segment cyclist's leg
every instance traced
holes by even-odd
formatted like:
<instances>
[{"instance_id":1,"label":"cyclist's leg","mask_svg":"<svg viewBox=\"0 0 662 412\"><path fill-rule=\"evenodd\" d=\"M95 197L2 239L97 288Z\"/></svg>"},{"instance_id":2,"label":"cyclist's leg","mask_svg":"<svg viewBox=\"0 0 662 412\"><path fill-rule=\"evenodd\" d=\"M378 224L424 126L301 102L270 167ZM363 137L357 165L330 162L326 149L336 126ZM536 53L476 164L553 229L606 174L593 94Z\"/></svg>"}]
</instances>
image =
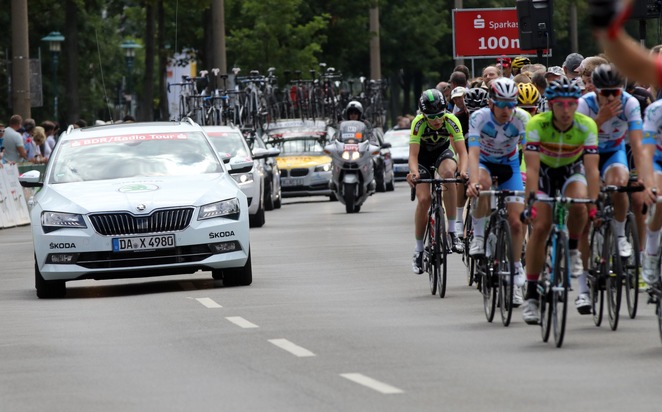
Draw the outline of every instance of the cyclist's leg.
<instances>
[{"instance_id":1,"label":"cyclist's leg","mask_svg":"<svg viewBox=\"0 0 662 412\"><path fill-rule=\"evenodd\" d=\"M639 237L639 245L641 250L638 252L642 252L645 250L646 234L646 217L644 213L644 194L641 192L636 192L631 194L632 202L631 209L634 215L637 228L637 232ZM635 176L638 174L636 168L636 163L634 158L634 154L630 145L626 143L626 152L629 171L630 169L630 176Z\"/></svg>"},{"instance_id":2,"label":"cyclist's leg","mask_svg":"<svg viewBox=\"0 0 662 412\"><path fill-rule=\"evenodd\" d=\"M648 224L646 232L647 236L646 243L646 249L644 255L642 277L651 286L659 277L659 265L660 257L658 253L660 241L660 233L662 230L662 204L655 205L655 212ZM655 160L653 164L655 172L655 176L657 187L662 187L662 161Z\"/></svg>"},{"instance_id":3,"label":"cyclist's leg","mask_svg":"<svg viewBox=\"0 0 662 412\"><path fill-rule=\"evenodd\" d=\"M615 233L618 238L619 247L621 256L627 257L631 255L632 249L625 236L625 221L629 207L629 201L627 193L613 193L612 198L614 206L614 225ZM625 150L618 150L609 158L601 171L604 178L605 184L610 185L623 186L627 186L629 178L629 170L627 164L627 158Z\"/></svg>"},{"instance_id":4,"label":"cyclist's leg","mask_svg":"<svg viewBox=\"0 0 662 412\"><path fill-rule=\"evenodd\" d=\"M450 244L454 252L459 253L463 252L463 244L457 237L455 233L456 228L455 227L457 208L457 200L455 190L445 191L443 195L443 201L447 222L448 224L446 229L450 236L451 244ZM441 178L454 178L457 171L457 163L452 150L447 149L438 157L437 162L438 166L437 171Z\"/></svg>"},{"instance_id":5,"label":"cyclist's leg","mask_svg":"<svg viewBox=\"0 0 662 412\"><path fill-rule=\"evenodd\" d=\"M524 198L520 196L514 196L506 199L509 216L509 220L514 250L514 258L516 267L521 267L521 259L523 238L524 234L523 227L519 217L524 209ZM519 165L517 161L509 165L503 165L510 168L510 177L504 176L499 176L499 182L504 182L499 184L499 189L506 190L523 191L524 187L521 175L519 171Z\"/></svg>"},{"instance_id":6,"label":"cyclist's leg","mask_svg":"<svg viewBox=\"0 0 662 412\"><path fill-rule=\"evenodd\" d=\"M484 234L487 218L490 213L490 197L487 196L483 196L478 199L472 213L474 236L470 248L470 256L476 256L484 254ZM479 184L486 190L490 189L492 182L492 178L489 170L485 165L481 164L479 167Z\"/></svg>"}]
</instances>

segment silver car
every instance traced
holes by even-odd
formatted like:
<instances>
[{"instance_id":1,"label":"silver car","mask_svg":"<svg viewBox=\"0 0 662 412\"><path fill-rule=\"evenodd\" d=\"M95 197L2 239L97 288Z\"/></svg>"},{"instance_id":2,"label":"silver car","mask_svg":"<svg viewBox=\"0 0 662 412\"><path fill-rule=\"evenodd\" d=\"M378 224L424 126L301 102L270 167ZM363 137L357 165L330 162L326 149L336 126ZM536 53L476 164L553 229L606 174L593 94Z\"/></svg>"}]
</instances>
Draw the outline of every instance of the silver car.
<instances>
[{"instance_id":1,"label":"silver car","mask_svg":"<svg viewBox=\"0 0 662 412\"><path fill-rule=\"evenodd\" d=\"M389 129L384 135L384 141L391 144L390 153L391 159L393 163L393 170L396 180L405 180L406 176L409 172L409 168L408 164L409 158L409 149L410 129Z\"/></svg>"},{"instance_id":2,"label":"silver car","mask_svg":"<svg viewBox=\"0 0 662 412\"><path fill-rule=\"evenodd\" d=\"M210 271L213 279L223 279L225 285L249 285L252 281L247 199L226 168L202 129L192 122L175 123L128 123L79 129L70 128L61 135L43 175L35 170L24 173L19 179L23 187L40 187L31 200L31 215L35 262L35 284L38 298L63 297L66 293L65 282L83 279L105 279L186 274L201 270ZM251 162L235 163L239 167L251 167Z\"/></svg>"}]
</instances>

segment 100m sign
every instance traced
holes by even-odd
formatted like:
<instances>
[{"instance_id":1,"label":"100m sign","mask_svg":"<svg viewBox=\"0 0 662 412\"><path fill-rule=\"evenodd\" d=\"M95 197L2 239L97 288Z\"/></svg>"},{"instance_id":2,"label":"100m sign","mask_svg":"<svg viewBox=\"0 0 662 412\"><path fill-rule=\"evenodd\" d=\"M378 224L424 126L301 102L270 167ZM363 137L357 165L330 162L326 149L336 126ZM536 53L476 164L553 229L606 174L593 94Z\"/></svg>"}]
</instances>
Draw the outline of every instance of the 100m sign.
<instances>
[{"instance_id":1,"label":"100m sign","mask_svg":"<svg viewBox=\"0 0 662 412\"><path fill-rule=\"evenodd\" d=\"M498 37L492 36L487 38L483 37L479 37L478 40L480 45L478 50L499 49L505 49L514 48L519 49L519 39L512 39L508 37L504 36Z\"/></svg>"}]
</instances>

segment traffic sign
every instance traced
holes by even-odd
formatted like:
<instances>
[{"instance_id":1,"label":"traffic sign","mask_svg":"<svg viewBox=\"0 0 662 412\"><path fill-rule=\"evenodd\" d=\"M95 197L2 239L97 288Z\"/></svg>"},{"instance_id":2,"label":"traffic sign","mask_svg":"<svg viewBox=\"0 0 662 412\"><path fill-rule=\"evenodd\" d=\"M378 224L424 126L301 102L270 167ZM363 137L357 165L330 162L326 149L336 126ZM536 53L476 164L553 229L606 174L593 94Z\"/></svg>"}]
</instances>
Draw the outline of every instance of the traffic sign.
<instances>
[{"instance_id":1,"label":"traffic sign","mask_svg":"<svg viewBox=\"0 0 662 412\"><path fill-rule=\"evenodd\" d=\"M453 46L454 58L477 57L498 57L503 55L536 56L536 50L521 50L519 45L518 17L516 8L493 8L489 9L453 9Z\"/></svg>"}]
</instances>

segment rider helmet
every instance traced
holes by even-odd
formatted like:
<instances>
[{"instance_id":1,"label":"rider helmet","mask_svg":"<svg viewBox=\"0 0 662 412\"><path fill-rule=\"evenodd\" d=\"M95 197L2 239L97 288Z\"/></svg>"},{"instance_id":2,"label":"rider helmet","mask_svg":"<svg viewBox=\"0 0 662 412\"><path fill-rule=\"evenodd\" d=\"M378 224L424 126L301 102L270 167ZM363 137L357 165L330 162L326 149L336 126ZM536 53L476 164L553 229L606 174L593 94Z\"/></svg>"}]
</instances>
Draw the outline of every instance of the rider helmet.
<instances>
[{"instance_id":1,"label":"rider helmet","mask_svg":"<svg viewBox=\"0 0 662 412\"><path fill-rule=\"evenodd\" d=\"M518 89L515 83L512 79L502 77L493 80L490 84L489 96L491 100L513 101L517 101Z\"/></svg>"},{"instance_id":2,"label":"rider helmet","mask_svg":"<svg viewBox=\"0 0 662 412\"><path fill-rule=\"evenodd\" d=\"M361 103L357 101L350 101L347 106L346 109L346 116L349 117L350 113L355 112L353 113L358 113L360 119L362 117L363 113L363 107Z\"/></svg>"},{"instance_id":3,"label":"rider helmet","mask_svg":"<svg viewBox=\"0 0 662 412\"><path fill-rule=\"evenodd\" d=\"M565 77L561 77L560 79L551 82L545 91L545 96L548 101L553 100L557 98L573 98L578 99L581 95L581 89L577 84L572 82Z\"/></svg>"},{"instance_id":4,"label":"rider helmet","mask_svg":"<svg viewBox=\"0 0 662 412\"><path fill-rule=\"evenodd\" d=\"M513 58L511 65L513 69L521 69L523 66L532 64L529 58L521 56L520 56Z\"/></svg>"},{"instance_id":5,"label":"rider helmet","mask_svg":"<svg viewBox=\"0 0 662 412\"><path fill-rule=\"evenodd\" d=\"M519 91L518 96L518 106L527 107L536 107L538 104L540 98L540 94L537 88L531 83L519 83L517 87Z\"/></svg>"},{"instance_id":6,"label":"rider helmet","mask_svg":"<svg viewBox=\"0 0 662 412\"><path fill-rule=\"evenodd\" d=\"M465 104L469 112L472 112L484 107L488 107L488 92L484 88L476 87L468 90L465 94L464 98Z\"/></svg>"},{"instance_id":7,"label":"rider helmet","mask_svg":"<svg viewBox=\"0 0 662 412\"><path fill-rule=\"evenodd\" d=\"M595 68L592 74L592 80L596 89L612 89L621 88L625 85L625 80L621 74L617 70L613 64L601 64Z\"/></svg>"},{"instance_id":8,"label":"rider helmet","mask_svg":"<svg viewBox=\"0 0 662 412\"><path fill-rule=\"evenodd\" d=\"M441 91L434 89L428 89L423 92L420 96L418 106L420 111L425 115L432 115L442 113L446 111L447 105L446 101Z\"/></svg>"}]
</instances>

